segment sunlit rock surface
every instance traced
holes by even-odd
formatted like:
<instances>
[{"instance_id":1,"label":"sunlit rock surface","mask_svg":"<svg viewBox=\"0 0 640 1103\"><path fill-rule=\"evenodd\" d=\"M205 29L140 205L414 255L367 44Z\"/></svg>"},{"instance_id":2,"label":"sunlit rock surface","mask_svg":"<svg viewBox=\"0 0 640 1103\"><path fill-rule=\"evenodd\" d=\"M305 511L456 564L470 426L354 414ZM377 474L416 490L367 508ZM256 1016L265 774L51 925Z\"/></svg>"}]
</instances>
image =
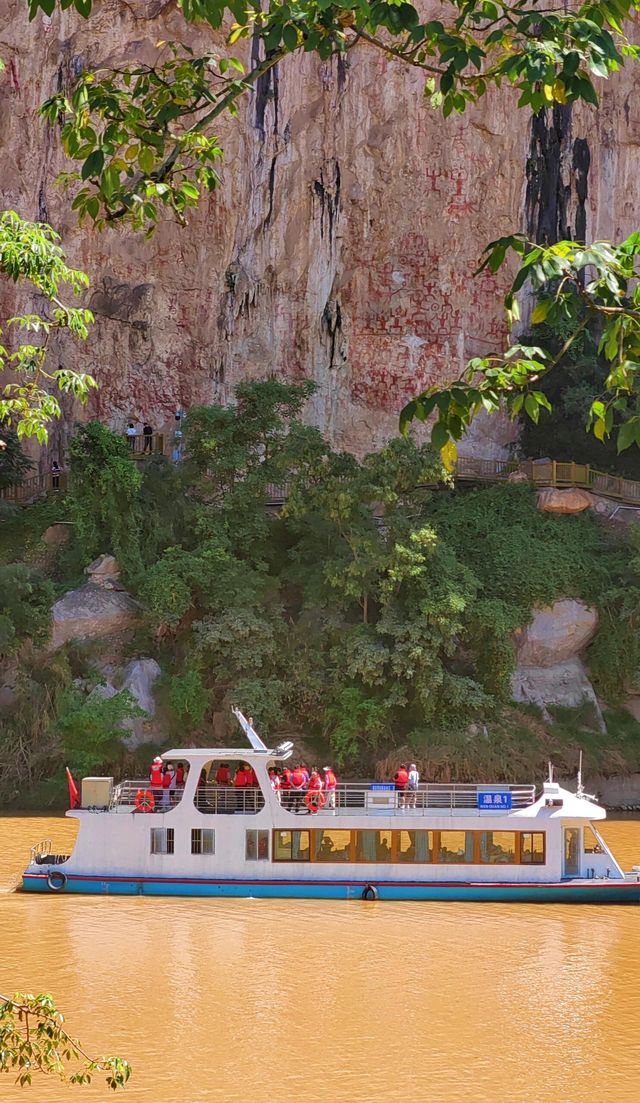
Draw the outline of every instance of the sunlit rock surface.
<instances>
[{"instance_id":1,"label":"sunlit rock surface","mask_svg":"<svg viewBox=\"0 0 640 1103\"><path fill-rule=\"evenodd\" d=\"M39 102L70 83L81 68L155 59L157 40L181 38L197 50L217 44L214 33L186 27L174 5L160 0L103 0L87 22L71 11L28 21L26 0L7 0L4 6L2 54L8 69L0 79L1 202L28 217L48 220L61 230L71 261L91 274L90 304L98 320L91 340L81 352L62 339L54 353L60 362L93 371L102 387L89 410L121 428L129 417L148 417L156 429L170 419L176 406L230 399L237 381L272 373L290 379L313 378L320 388L307 414L336 445L363 452L379 445L396 430L398 411L424 385L456 376L466 358L500 348L506 334L500 304L506 276L472 275L486 241L518 229L541 241L566 236L619 237L639 222L638 119L630 107L635 86L631 68L607 85L600 110L559 106L533 123L507 89L459 117L444 120L425 103L422 77L363 43L341 61L321 62L314 56L288 59L263 79L242 105L239 121L220 120L220 135L227 155L220 190L205 201L186 231L166 222L149 242L120 229L99 235L77 227L68 202L53 186L57 173L66 167L56 134L38 118ZM499 456L514 427L487 418L477 424L464 448L482 456ZM5 288L0 309L12 313L16 296ZM67 404L63 439L79 412ZM52 449L59 453L64 442L53 436Z\"/></svg>"}]
</instances>

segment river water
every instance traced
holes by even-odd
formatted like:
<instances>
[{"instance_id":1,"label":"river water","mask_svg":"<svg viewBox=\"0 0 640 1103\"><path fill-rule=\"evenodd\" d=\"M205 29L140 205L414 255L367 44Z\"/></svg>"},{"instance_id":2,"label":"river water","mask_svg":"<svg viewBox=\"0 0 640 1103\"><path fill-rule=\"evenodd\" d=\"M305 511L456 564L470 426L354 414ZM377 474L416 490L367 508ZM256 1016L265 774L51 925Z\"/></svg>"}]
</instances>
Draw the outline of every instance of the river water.
<instances>
[{"instance_id":1,"label":"river water","mask_svg":"<svg viewBox=\"0 0 640 1103\"><path fill-rule=\"evenodd\" d=\"M0 991L51 991L66 1014L68 1026L92 1053L116 1052L130 1059L135 1072L122 1098L141 1103L374 1103L530 1103L637 1103L640 1048L640 907L168 899L29 895L12 893L33 843L46 836L60 852L72 845L76 823L61 819L0 817ZM21 1091L2 1078L2 1103L45 1103L115 1098L102 1083L77 1089L46 1081ZM640 821L622 820L605 823L605 836L626 869L640 860Z\"/></svg>"}]
</instances>

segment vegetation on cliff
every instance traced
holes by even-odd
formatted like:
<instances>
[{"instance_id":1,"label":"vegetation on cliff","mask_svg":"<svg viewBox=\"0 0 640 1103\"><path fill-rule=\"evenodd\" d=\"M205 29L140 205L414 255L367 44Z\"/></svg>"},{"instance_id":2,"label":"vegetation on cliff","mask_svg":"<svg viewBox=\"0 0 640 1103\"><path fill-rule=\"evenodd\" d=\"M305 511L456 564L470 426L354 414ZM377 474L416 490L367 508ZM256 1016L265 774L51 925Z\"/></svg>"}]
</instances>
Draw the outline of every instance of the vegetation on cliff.
<instances>
[{"instance_id":1,"label":"vegetation on cliff","mask_svg":"<svg viewBox=\"0 0 640 1103\"><path fill-rule=\"evenodd\" d=\"M362 460L331 450L318 431L300 422L301 409L312 388L270 381L241 385L234 408L211 407L192 410L186 423L187 461L176 466L155 455L137 467L119 438L94 422L79 428L71 450L72 487L67 508L75 521L75 541L60 553L56 571L68 579L99 551L117 553L130 589L142 603L147 635L135 645L152 649L164 672L163 708L172 743L208 739L211 719L239 703L266 733L302 731L346 768L364 767L405 745L449 773L484 757L507 776L522 756L540 717L513 714L510 704L510 676L516 663L512 632L529 621L533 609L571 596L598 606L602 624L590 652L591 673L609 703L617 703L637 670L640 560L633 546L609 535L591 512L560 517L539 513L530 487L512 483L478 490L433 489L447 477L431 448L400 438ZM81 769L96 769L118 758L118 726L130 702L84 695L71 684L79 673L91 685L91 661L77 648L53 658L55 674L23 657L21 678L42 686L39 698L27 684L19 690L21 706L2 734L3 786L10 779L18 747L30 746L37 757L33 775L42 781L48 764L69 760ZM32 699L41 701L36 737L29 734ZM287 489L282 509L269 506L274 487ZM631 764L634 743L625 735L623 756Z\"/></svg>"}]
</instances>

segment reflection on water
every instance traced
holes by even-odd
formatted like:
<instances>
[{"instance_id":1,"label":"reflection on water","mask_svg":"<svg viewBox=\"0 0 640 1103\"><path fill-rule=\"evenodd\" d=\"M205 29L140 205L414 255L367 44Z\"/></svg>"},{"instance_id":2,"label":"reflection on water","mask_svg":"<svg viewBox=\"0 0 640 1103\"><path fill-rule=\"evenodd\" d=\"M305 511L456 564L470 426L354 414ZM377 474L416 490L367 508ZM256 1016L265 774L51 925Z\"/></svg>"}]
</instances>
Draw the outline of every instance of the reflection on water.
<instances>
[{"instance_id":1,"label":"reflection on water","mask_svg":"<svg viewBox=\"0 0 640 1103\"><path fill-rule=\"evenodd\" d=\"M309 1097L322 1103L483 1103L490 1101L561 1103L625 1103L637 1100L640 1014L639 908L580 906L159 899L20 895L0 893L1 989L51 990L67 1013L69 1025L93 1052L120 1052L133 1062L135 1075L123 1099L159 1103L298 1103ZM0 891L17 878L32 842L46 835L62 850L72 842L75 825L67 820L0 819ZM2 1099L8 1103L114 1098L101 1084L86 1090L39 1083L32 1091L9 1088L5 1080ZM604 834L625 867L640 859L640 822L620 821L607 823Z\"/></svg>"}]
</instances>

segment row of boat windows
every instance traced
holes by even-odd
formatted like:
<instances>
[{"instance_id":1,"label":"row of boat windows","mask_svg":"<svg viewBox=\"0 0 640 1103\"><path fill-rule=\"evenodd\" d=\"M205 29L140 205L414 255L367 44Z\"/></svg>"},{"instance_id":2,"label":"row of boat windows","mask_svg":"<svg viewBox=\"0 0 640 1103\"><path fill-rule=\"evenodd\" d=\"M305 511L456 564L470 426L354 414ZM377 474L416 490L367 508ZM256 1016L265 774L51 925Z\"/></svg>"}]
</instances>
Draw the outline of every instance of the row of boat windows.
<instances>
[{"instance_id":1,"label":"row of boat windows","mask_svg":"<svg viewBox=\"0 0 640 1103\"><path fill-rule=\"evenodd\" d=\"M489 864L545 864L545 832L488 831L368 830L325 829L288 831L250 830L245 831L245 856L247 861L269 860L270 838L272 834L271 852L273 861L315 862ZM191 830L191 854L212 856L215 852L215 830L195 828ZM175 850L174 828L151 828L151 854L173 854Z\"/></svg>"}]
</instances>

